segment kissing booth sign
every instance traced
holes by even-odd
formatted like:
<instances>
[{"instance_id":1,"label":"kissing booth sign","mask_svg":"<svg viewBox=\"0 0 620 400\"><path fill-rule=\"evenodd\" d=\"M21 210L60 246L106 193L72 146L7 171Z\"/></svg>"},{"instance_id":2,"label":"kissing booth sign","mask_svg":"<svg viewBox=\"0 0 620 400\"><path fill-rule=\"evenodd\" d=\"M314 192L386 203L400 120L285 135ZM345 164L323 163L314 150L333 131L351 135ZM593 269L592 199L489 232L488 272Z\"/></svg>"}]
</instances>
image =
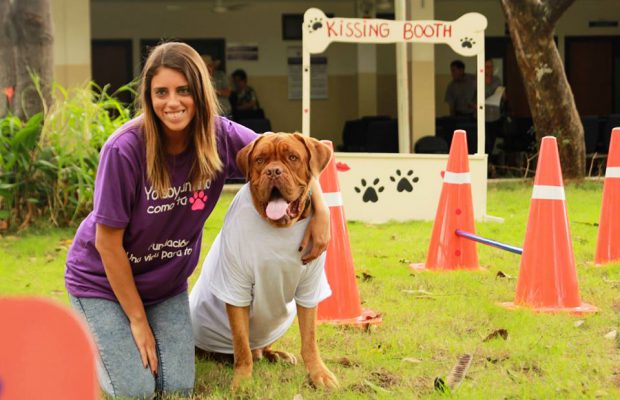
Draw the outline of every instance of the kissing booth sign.
<instances>
[{"instance_id":1,"label":"kissing booth sign","mask_svg":"<svg viewBox=\"0 0 620 400\"><path fill-rule=\"evenodd\" d=\"M486 216L487 157L484 153L485 144L484 123L484 33L487 26L487 19L479 13L468 13L453 21L422 20L414 21L349 18L328 18L322 10L311 8L305 12L302 30L303 39L302 70L302 130L305 135L310 135L310 54L323 53L332 42L381 44L390 43L440 43L448 45L457 53L463 56L475 56L477 63L476 73L477 83L477 152L469 158L474 209L476 219L493 218ZM421 154L403 154L409 151L409 132L399 132L399 142L400 154L368 153L335 153L342 198L348 219L376 223L392 220L430 220L434 218L443 180L443 172L446 166L447 155Z\"/></svg>"}]
</instances>

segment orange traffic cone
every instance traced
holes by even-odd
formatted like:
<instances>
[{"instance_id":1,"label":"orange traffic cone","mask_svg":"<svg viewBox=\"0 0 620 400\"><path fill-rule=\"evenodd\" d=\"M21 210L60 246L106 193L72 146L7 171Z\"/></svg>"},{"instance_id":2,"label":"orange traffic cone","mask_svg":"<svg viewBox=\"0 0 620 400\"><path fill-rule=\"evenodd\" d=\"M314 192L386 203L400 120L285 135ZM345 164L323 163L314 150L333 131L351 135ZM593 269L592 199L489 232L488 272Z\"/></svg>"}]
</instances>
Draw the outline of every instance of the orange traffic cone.
<instances>
[{"instance_id":1,"label":"orange traffic cone","mask_svg":"<svg viewBox=\"0 0 620 400\"><path fill-rule=\"evenodd\" d=\"M599 225L598 236L595 258L595 263L599 265L620 260L620 224L618 224L620 214L620 128L614 128L612 132L605 176L602 206Z\"/></svg>"},{"instance_id":2,"label":"orange traffic cone","mask_svg":"<svg viewBox=\"0 0 620 400\"><path fill-rule=\"evenodd\" d=\"M453 137L446 170L443 177L444 181L437 210L427 257L425 264L411 264L410 268L417 270L448 270L479 269L476 242L456 235L455 231L458 229L475 234L473 207L471 188L471 175L469 171L467 142L465 130L455 130Z\"/></svg>"},{"instance_id":3,"label":"orange traffic cone","mask_svg":"<svg viewBox=\"0 0 620 400\"><path fill-rule=\"evenodd\" d=\"M361 310L360 299L356 281L354 267L351 252L348 231L344 213L342 197L338 181L335 157L333 157L320 177L320 183L325 200L330 209L331 239L327 248L326 263L325 268L327 279L331 287L332 295L319 304L317 314L319 322L329 322L350 325L359 325L378 324L382 322L381 315L370 310ZM331 141L322 140L322 142L333 148Z\"/></svg>"},{"instance_id":4,"label":"orange traffic cone","mask_svg":"<svg viewBox=\"0 0 620 400\"><path fill-rule=\"evenodd\" d=\"M30 298L0 298L0 320L2 324L0 331L0 393L0 399L37 399L94 400L100 398L96 369L96 350L85 324L68 309L46 299Z\"/></svg>"},{"instance_id":5,"label":"orange traffic cone","mask_svg":"<svg viewBox=\"0 0 620 400\"><path fill-rule=\"evenodd\" d=\"M553 312L566 311L578 314L596 312L596 307L581 302L576 272L575 263L565 203L565 197L556 138L549 136L542 139L535 179L528 222L514 302L502 304L510 308L517 306L526 306L542 312Z\"/></svg>"}]
</instances>

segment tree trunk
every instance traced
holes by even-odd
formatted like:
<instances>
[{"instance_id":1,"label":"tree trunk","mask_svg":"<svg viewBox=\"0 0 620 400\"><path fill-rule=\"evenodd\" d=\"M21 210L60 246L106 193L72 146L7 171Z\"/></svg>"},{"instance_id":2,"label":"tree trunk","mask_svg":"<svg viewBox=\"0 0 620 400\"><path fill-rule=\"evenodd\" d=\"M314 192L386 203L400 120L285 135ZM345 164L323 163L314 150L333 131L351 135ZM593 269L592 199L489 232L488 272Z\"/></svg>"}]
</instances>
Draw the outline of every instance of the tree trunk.
<instances>
[{"instance_id":1,"label":"tree trunk","mask_svg":"<svg viewBox=\"0 0 620 400\"><path fill-rule=\"evenodd\" d=\"M17 55L16 60L16 77L15 114L25 119L43 110L46 106L51 104L51 89L53 77L53 39L50 0L19 0L13 2L13 16L12 20L16 34ZM37 75L40 79L41 96L38 92L31 74Z\"/></svg>"},{"instance_id":2,"label":"tree trunk","mask_svg":"<svg viewBox=\"0 0 620 400\"><path fill-rule=\"evenodd\" d=\"M0 0L0 118L4 117L11 109L8 96L15 87L16 82L15 65L15 51L13 26L11 22L11 0Z\"/></svg>"},{"instance_id":3,"label":"tree trunk","mask_svg":"<svg viewBox=\"0 0 620 400\"><path fill-rule=\"evenodd\" d=\"M550 135L557 137L564 178L583 178L585 171L585 148L583 127L577 110L572 92L567 80L563 64L554 42L553 33L558 19L575 0L501 0L502 5L513 43L517 60L525 85L527 97L538 139Z\"/></svg>"}]
</instances>

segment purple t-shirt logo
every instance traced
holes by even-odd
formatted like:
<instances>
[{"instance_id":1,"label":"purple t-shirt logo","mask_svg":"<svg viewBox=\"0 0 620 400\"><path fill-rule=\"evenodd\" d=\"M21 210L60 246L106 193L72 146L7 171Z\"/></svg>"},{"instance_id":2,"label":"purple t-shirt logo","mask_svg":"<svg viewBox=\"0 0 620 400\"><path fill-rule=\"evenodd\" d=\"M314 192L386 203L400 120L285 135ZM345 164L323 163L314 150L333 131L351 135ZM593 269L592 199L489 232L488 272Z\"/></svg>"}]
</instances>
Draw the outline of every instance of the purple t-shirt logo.
<instances>
[{"instance_id":1,"label":"purple t-shirt logo","mask_svg":"<svg viewBox=\"0 0 620 400\"><path fill-rule=\"evenodd\" d=\"M193 206L191 207L192 211L196 211L203 210L208 197L203 191L197 191L199 192L194 192L192 196L189 199L189 203Z\"/></svg>"}]
</instances>

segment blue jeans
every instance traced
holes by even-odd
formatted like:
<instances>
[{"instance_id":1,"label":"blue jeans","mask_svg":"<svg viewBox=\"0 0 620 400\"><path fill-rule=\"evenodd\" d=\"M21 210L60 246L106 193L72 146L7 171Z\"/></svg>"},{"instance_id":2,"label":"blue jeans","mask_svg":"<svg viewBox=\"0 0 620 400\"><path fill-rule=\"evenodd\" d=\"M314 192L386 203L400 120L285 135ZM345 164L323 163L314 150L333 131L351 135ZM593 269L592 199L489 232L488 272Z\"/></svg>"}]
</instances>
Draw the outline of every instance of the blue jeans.
<instances>
[{"instance_id":1,"label":"blue jeans","mask_svg":"<svg viewBox=\"0 0 620 400\"><path fill-rule=\"evenodd\" d=\"M126 397L146 399L154 398L157 393L178 393L182 395L190 395L193 389L195 373L194 344L187 291L157 304L145 307L147 318L155 338L158 361L158 374L155 378L149 368L144 368L141 359L140 354L131 333L128 318L118 303L98 298L79 298L69 295L72 307L84 317L94 338L99 353L98 368L99 383L104 391L114 397Z\"/></svg>"}]
</instances>

